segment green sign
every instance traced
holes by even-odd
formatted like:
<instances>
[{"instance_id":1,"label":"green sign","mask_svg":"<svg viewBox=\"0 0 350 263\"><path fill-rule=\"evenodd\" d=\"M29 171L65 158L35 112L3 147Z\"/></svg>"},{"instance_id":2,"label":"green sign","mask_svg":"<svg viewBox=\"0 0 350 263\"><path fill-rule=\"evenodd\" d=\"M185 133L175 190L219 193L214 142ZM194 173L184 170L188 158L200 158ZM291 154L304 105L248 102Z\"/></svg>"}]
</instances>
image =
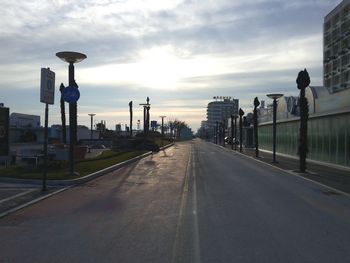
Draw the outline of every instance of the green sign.
<instances>
[{"instance_id":1,"label":"green sign","mask_svg":"<svg viewBox=\"0 0 350 263\"><path fill-rule=\"evenodd\" d=\"M9 154L9 109L7 108L0 108L0 156L8 156Z\"/></svg>"}]
</instances>

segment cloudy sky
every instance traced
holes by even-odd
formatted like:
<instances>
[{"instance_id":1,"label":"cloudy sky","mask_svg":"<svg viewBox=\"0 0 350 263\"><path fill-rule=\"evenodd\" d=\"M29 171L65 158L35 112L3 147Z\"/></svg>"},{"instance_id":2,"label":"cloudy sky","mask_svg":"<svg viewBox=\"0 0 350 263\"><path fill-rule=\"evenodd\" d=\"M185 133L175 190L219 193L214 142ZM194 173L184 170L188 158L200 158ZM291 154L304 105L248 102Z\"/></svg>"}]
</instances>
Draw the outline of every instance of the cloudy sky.
<instances>
[{"instance_id":1,"label":"cloudy sky","mask_svg":"<svg viewBox=\"0 0 350 263\"><path fill-rule=\"evenodd\" d=\"M40 103L40 67L50 67L56 74L55 104L50 107L49 124L60 124L59 86L62 81L67 86L68 78L68 65L54 55L60 51L77 51L87 55L87 59L76 65L76 79L81 95L78 105L78 124L90 126L89 113L96 113L95 121L106 120L108 128L114 128L117 123L128 123L128 104L131 99L134 103L134 119L142 119L142 108L137 104L144 103L148 95L152 104L151 119L160 120L159 115L166 115L170 119L179 119L185 121L195 130L200 126L200 121L206 119L206 106L213 96L231 96L240 100L240 107L250 112L255 96L267 101L266 94L273 92L297 95L295 80L298 72L306 67L309 71L312 85L322 85L322 27L324 16L339 4L340 0L128 0L1 0L0 16L0 100L13 112L41 115L43 124L44 104Z\"/></svg>"}]
</instances>

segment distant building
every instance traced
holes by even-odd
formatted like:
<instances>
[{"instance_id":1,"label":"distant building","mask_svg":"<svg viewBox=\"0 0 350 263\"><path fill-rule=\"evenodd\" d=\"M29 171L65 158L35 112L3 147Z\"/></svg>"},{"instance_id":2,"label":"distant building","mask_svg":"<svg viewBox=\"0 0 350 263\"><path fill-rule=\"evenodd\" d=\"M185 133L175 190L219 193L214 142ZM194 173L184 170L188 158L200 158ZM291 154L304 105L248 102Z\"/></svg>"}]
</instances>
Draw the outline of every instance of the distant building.
<instances>
[{"instance_id":1,"label":"distant building","mask_svg":"<svg viewBox=\"0 0 350 263\"><path fill-rule=\"evenodd\" d=\"M216 122L220 123L224 121L225 123L226 128L227 126L227 121L233 113L234 114L238 114L238 110L239 100L237 99L231 99L231 97L214 97L216 100L209 103L207 107L207 123L206 123L209 129L214 127L216 126Z\"/></svg>"},{"instance_id":2,"label":"distant building","mask_svg":"<svg viewBox=\"0 0 350 263\"><path fill-rule=\"evenodd\" d=\"M201 128L207 128L208 126L208 122L206 120L202 120L204 121L201 121Z\"/></svg>"},{"instance_id":3,"label":"distant building","mask_svg":"<svg viewBox=\"0 0 350 263\"><path fill-rule=\"evenodd\" d=\"M33 129L41 127L40 126L40 116L34 115L25 114L19 113L11 113L10 116L10 125L11 127L22 128L33 128Z\"/></svg>"},{"instance_id":4,"label":"distant building","mask_svg":"<svg viewBox=\"0 0 350 263\"><path fill-rule=\"evenodd\" d=\"M122 129L121 124L116 124L115 127L115 131L118 133L120 133Z\"/></svg>"},{"instance_id":5,"label":"distant building","mask_svg":"<svg viewBox=\"0 0 350 263\"><path fill-rule=\"evenodd\" d=\"M350 89L350 12L350 0L344 0L328 14L324 17L324 54L324 87L332 94L343 90Z\"/></svg>"},{"instance_id":6,"label":"distant building","mask_svg":"<svg viewBox=\"0 0 350 263\"><path fill-rule=\"evenodd\" d=\"M308 101L309 109L309 115L314 116L335 113L348 112L350 109L350 89L342 90L344 91L334 93L330 93L325 87L321 86L308 86L305 91L305 95ZM299 96L284 96L278 99L277 106L277 115L276 113L277 120L283 120L297 118L300 116L299 100ZM259 123L263 123L267 122L272 121L272 105L268 105L266 108L258 107L258 113Z\"/></svg>"},{"instance_id":7,"label":"distant building","mask_svg":"<svg viewBox=\"0 0 350 263\"><path fill-rule=\"evenodd\" d=\"M193 134L192 130L188 127L185 127L181 129L180 134L180 139L185 140L189 140L193 138Z\"/></svg>"}]
</instances>

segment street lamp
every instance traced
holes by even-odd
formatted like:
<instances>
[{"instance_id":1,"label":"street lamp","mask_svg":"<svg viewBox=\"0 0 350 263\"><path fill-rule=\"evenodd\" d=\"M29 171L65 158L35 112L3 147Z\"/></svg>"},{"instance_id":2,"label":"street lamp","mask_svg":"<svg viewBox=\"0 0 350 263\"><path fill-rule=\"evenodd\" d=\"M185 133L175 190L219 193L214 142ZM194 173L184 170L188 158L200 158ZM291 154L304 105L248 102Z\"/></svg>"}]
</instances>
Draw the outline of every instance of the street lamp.
<instances>
[{"instance_id":1,"label":"street lamp","mask_svg":"<svg viewBox=\"0 0 350 263\"><path fill-rule=\"evenodd\" d=\"M91 118L91 122L90 137L90 144L92 143L93 137L93 117L97 114L90 113L92 114L88 114ZM91 153L91 146L89 146L89 151L87 152Z\"/></svg>"},{"instance_id":2,"label":"street lamp","mask_svg":"<svg viewBox=\"0 0 350 263\"><path fill-rule=\"evenodd\" d=\"M267 94L267 97L270 97L268 98L273 99L273 163L277 163L276 158L276 119L277 103L277 99L283 96L283 94Z\"/></svg>"},{"instance_id":3,"label":"street lamp","mask_svg":"<svg viewBox=\"0 0 350 263\"><path fill-rule=\"evenodd\" d=\"M149 97L147 97L146 102L148 103L144 104L140 104L138 105L143 106L144 110L144 136L145 138L148 134L149 130L149 123L150 117L149 112L151 104L149 102Z\"/></svg>"},{"instance_id":4,"label":"street lamp","mask_svg":"<svg viewBox=\"0 0 350 263\"><path fill-rule=\"evenodd\" d=\"M91 124L90 137L90 141L94 140L93 139L93 117L97 114L90 113L92 114L88 114L91 118Z\"/></svg>"},{"instance_id":5,"label":"street lamp","mask_svg":"<svg viewBox=\"0 0 350 263\"><path fill-rule=\"evenodd\" d=\"M77 101L79 97L78 87L75 81L74 74L74 63L78 63L87 58L87 56L81 53L68 51L65 51L56 53L57 57L66 62L69 63L69 69L68 74L69 86L70 90L76 92L69 92L68 101L66 97L65 101L70 102L69 103L69 130L70 138L69 159L69 171L70 175L74 176L74 146L77 141ZM66 89L69 87L65 88Z\"/></svg>"}]
</instances>

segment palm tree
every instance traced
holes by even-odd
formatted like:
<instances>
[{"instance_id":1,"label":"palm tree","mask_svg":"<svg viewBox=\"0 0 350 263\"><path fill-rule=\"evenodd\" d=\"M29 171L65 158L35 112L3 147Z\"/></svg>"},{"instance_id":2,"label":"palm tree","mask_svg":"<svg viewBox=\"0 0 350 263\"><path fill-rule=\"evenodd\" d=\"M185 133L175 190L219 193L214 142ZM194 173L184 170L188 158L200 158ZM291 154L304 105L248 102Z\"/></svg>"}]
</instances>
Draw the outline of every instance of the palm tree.
<instances>
[{"instance_id":1,"label":"palm tree","mask_svg":"<svg viewBox=\"0 0 350 263\"><path fill-rule=\"evenodd\" d=\"M300 71L296 80L298 89L300 89L300 129L299 142L299 146L298 150L300 159L300 172L304 173L306 169L306 159L308 150L307 133L308 111L308 102L306 97L305 96L305 91L306 87L308 87L310 83L310 78L308 73L306 69L303 70L305 71Z\"/></svg>"},{"instance_id":2,"label":"palm tree","mask_svg":"<svg viewBox=\"0 0 350 263\"><path fill-rule=\"evenodd\" d=\"M65 86L61 82L60 89L61 94L60 101L61 116L62 128L62 141L65 145L66 143L66 127L65 110L65 106L63 96L63 91L65 88Z\"/></svg>"}]
</instances>

